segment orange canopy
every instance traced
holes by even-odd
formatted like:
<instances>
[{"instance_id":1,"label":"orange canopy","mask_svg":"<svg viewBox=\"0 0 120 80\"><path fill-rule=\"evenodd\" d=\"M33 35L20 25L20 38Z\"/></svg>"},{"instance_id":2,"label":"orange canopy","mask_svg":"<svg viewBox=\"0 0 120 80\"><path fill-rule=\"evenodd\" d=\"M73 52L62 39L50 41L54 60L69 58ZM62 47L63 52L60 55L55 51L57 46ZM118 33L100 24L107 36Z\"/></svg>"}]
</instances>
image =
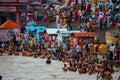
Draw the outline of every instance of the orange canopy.
<instances>
[{"instance_id":1,"label":"orange canopy","mask_svg":"<svg viewBox=\"0 0 120 80\"><path fill-rule=\"evenodd\" d=\"M0 28L5 29L9 29L18 28L22 28L20 26L11 20L7 20L6 22L1 25L0 24Z\"/></svg>"},{"instance_id":2,"label":"orange canopy","mask_svg":"<svg viewBox=\"0 0 120 80\"><path fill-rule=\"evenodd\" d=\"M84 37L83 38L95 37L96 35L96 33L94 32L82 32L78 33L73 33L73 36L76 37L82 37L80 38Z\"/></svg>"}]
</instances>

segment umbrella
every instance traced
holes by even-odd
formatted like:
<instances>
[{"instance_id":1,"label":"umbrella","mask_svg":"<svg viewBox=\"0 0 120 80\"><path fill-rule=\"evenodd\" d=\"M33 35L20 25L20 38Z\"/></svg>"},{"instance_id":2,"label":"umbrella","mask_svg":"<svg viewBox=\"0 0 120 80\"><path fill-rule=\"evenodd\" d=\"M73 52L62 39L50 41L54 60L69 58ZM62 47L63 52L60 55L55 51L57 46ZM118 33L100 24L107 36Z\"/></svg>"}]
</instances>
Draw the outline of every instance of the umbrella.
<instances>
[{"instance_id":1,"label":"umbrella","mask_svg":"<svg viewBox=\"0 0 120 80\"><path fill-rule=\"evenodd\" d=\"M61 3L57 1L50 0L45 3L46 4L61 4Z\"/></svg>"},{"instance_id":2,"label":"umbrella","mask_svg":"<svg viewBox=\"0 0 120 80\"><path fill-rule=\"evenodd\" d=\"M32 5L40 5L42 3L35 1L28 4Z\"/></svg>"},{"instance_id":3,"label":"umbrella","mask_svg":"<svg viewBox=\"0 0 120 80\"><path fill-rule=\"evenodd\" d=\"M52 1L49 3L54 4L62 4L60 2L56 1Z\"/></svg>"},{"instance_id":4,"label":"umbrella","mask_svg":"<svg viewBox=\"0 0 120 80\"><path fill-rule=\"evenodd\" d=\"M64 6L60 7L60 10L69 9L74 7L72 6Z\"/></svg>"}]
</instances>

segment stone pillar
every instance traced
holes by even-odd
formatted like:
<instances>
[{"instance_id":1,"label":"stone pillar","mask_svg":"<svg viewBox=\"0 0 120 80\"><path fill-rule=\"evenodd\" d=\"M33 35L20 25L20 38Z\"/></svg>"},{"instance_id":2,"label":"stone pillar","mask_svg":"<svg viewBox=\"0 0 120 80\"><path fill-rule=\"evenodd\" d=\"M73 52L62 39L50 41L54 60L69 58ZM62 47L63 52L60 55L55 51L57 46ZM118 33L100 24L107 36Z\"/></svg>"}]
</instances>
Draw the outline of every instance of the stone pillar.
<instances>
[{"instance_id":1,"label":"stone pillar","mask_svg":"<svg viewBox=\"0 0 120 80\"><path fill-rule=\"evenodd\" d=\"M18 6L16 6L16 23L20 24L20 14L18 10Z\"/></svg>"}]
</instances>

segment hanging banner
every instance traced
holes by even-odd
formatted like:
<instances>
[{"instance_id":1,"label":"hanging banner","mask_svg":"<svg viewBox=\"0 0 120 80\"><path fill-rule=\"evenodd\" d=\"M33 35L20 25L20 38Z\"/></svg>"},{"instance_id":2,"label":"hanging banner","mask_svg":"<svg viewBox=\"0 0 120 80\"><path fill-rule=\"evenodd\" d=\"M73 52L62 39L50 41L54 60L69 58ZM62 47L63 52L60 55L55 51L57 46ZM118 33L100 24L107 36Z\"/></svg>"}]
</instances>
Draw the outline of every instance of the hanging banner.
<instances>
[{"instance_id":1,"label":"hanging banner","mask_svg":"<svg viewBox=\"0 0 120 80\"><path fill-rule=\"evenodd\" d=\"M14 37L14 31L10 29L0 29L0 41L9 41L13 39Z\"/></svg>"},{"instance_id":2,"label":"hanging banner","mask_svg":"<svg viewBox=\"0 0 120 80\"><path fill-rule=\"evenodd\" d=\"M114 43L118 43L119 40L117 38L107 37L106 39L106 43L111 43L109 44L113 43L116 44Z\"/></svg>"}]
</instances>

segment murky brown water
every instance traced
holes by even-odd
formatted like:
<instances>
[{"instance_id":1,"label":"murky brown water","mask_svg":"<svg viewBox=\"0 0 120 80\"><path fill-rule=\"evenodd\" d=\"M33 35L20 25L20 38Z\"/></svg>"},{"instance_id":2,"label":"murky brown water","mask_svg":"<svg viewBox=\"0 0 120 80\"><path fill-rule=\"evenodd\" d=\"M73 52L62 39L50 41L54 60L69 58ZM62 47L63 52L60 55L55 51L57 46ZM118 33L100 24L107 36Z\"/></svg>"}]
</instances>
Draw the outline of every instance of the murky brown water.
<instances>
[{"instance_id":1,"label":"murky brown water","mask_svg":"<svg viewBox=\"0 0 120 80\"><path fill-rule=\"evenodd\" d=\"M16 56L0 56L0 75L2 75L3 79L4 80L96 80L96 74L92 75L84 74L80 74L77 72L65 72L62 70L63 64L62 62L56 61L51 61L53 62L49 65L45 63L46 59L34 58L30 57ZM120 73L116 73L115 76L114 80L117 80L117 78Z\"/></svg>"}]
</instances>

